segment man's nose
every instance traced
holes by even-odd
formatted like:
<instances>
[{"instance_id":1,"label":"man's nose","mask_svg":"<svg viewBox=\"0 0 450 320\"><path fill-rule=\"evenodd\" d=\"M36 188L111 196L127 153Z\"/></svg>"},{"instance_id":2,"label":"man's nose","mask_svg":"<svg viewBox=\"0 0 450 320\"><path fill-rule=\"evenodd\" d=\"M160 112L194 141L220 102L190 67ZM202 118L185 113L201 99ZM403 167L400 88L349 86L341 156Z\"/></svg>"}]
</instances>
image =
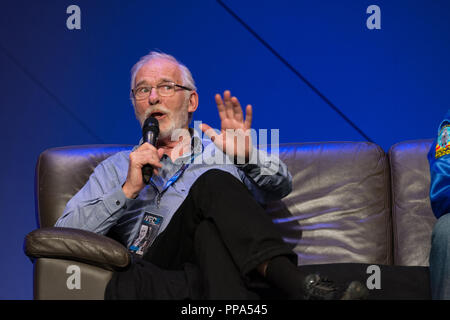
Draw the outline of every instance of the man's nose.
<instances>
[{"instance_id":1,"label":"man's nose","mask_svg":"<svg viewBox=\"0 0 450 320\"><path fill-rule=\"evenodd\" d=\"M149 101L150 105L154 105L160 103L160 97L157 92L157 89L155 88L151 88L151 91L149 95Z\"/></svg>"}]
</instances>

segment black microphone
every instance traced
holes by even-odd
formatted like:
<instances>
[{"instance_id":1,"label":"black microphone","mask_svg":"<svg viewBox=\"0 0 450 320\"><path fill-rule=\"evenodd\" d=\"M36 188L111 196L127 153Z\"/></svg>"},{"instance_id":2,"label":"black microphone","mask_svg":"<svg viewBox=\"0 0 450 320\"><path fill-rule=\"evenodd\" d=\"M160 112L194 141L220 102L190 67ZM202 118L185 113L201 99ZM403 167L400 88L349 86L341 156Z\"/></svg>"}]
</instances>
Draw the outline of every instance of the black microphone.
<instances>
[{"instance_id":1,"label":"black microphone","mask_svg":"<svg viewBox=\"0 0 450 320\"><path fill-rule=\"evenodd\" d=\"M157 119L153 117L148 117L144 122L142 129L143 143L147 142L156 147L157 140L159 135L159 123ZM153 166L147 164L142 167L143 180L145 184L149 184L151 178L153 173Z\"/></svg>"}]
</instances>

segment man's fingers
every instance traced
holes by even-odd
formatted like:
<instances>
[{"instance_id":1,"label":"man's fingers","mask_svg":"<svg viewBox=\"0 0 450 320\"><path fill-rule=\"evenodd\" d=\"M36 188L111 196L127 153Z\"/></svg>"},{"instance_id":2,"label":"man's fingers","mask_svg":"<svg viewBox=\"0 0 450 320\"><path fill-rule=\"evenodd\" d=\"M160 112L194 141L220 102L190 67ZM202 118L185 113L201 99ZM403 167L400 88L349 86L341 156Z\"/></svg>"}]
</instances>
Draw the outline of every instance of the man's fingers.
<instances>
[{"instance_id":1,"label":"man's fingers","mask_svg":"<svg viewBox=\"0 0 450 320\"><path fill-rule=\"evenodd\" d=\"M231 101L231 94L229 90L226 90L224 93L224 102L226 114L226 117L230 119L234 119L234 114L233 105Z\"/></svg>"},{"instance_id":2,"label":"man's fingers","mask_svg":"<svg viewBox=\"0 0 450 320\"><path fill-rule=\"evenodd\" d=\"M239 122L243 122L243 112L240 104L237 98L232 96L231 101L233 107L234 119L238 121Z\"/></svg>"},{"instance_id":3,"label":"man's fingers","mask_svg":"<svg viewBox=\"0 0 450 320\"><path fill-rule=\"evenodd\" d=\"M226 90L223 95L223 101L219 93L214 96L218 107L219 113L220 118L222 122L222 129L223 131L224 120L233 120L233 122L226 122L226 128L240 128L243 123L245 131L251 128L252 120L252 106L247 104L246 110L245 121L242 107L239 101L236 97L232 97L230 91ZM204 133L206 129L205 128Z\"/></svg>"},{"instance_id":4,"label":"man's fingers","mask_svg":"<svg viewBox=\"0 0 450 320\"><path fill-rule=\"evenodd\" d=\"M161 168L164 166L159 162L160 161L154 158L150 158L150 159L143 160L142 165L142 166L148 164L149 164L154 167Z\"/></svg>"},{"instance_id":5,"label":"man's fingers","mask_svg":"<svg viewBox=\"0 0 450 320\"><path fill-rule=\"evenodd\" d=\"M161 168L164 166L159 162L164 153L164 149L160 148L161 149L156 149L156 147L146 142L137 148L134 152L133 162L135 165L142 166L149 164L157 168Z\"/></svg>"},{"instance_id":6,"label":"man's fingers","mask_svg":"<svg viewBox=\"0 0 450 320\"><path fill-rule=\"evenodd\" d=\"M155 167L162 168L163 166L160 162L160 158L158 153L153 150L142 150L139 152L133 152L130 156L130 160L132 164L139 167L143 167L144 165L149 164Z\"/></svg>"},{"instance_id":7,"label":"man's fingers","mask_svg":"<svg viewBox=\"0 0 450 320\"><path fill-rule=\"evenodd\" d=\"M154 146L147 142L145 142L136 149L135 152L139 152L147 150L151 150L156 151L156 150L155 146Z\"/></svg>"},{"instance_id":8,"label":"man's fingers","mask_svg":"<svg viewBox=\"0 0 450 320\"><path fill-rule=\"evenodd\" d=\"M222 99L220 95L221 94L216 94L215 97L215 102L216 102L219 113L219 116L222 122L227 117L226 114L225 107Z\"/></svg>"},{"instance_id":9,"label":"man's fingers","mask_svg":"<svg viewBox=\"0 0 450 320\"><path fill-rule=\"evenodd\" d=\"M251 129L252 117L252 107L249 103L246 108L246 116L244 126L246 130Z\"/></svg>"},{"instance_id":10,"label":"man's fingers","mask_svg":"<svg viewBox=\"0 0 450 320\"><path fill-rule=\"evenodd\" d=\"M158 160L156 163L156 161L152 163L150 163L150 164L155 167L162 168L163 166Z\"/></svg>"}]
</instances>

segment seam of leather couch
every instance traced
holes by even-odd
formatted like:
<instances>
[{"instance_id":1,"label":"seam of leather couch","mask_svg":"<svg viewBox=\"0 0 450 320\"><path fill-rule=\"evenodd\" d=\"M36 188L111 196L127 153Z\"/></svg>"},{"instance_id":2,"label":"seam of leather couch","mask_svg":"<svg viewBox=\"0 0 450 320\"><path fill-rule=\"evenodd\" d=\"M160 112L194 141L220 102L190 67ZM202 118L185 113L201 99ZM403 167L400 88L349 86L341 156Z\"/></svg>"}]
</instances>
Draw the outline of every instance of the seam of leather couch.
<instances>
[{"instance_id":1,"label":"seam of leather couch","mask_svg":"<svg viewBox=\"0 0 450 320\"><path fill-rule=\"evenodd\" d=\"M391 213L392 207L390 185L391 172L390 167L388 156L381 147L377 146L380 153L380 159L383 163L384 168L383 172L384 182L384 208L389 213L385 215L385 221L386 243L386 262L389 266L393 264L393 257L392 234L392 220Z\"/></svg>"},{"instance_id":2,"label":"seam of leather couch","mask_svg":"<svg viewBox=\"0 0 450 320\"><path fill-rule=\"evenodd\" d=\"M396 210L395 202L396 196L395 188L396 184L396 179L392 176L396 173L394 173L394 167L393 163L395 159L395 150L398 144L394 144L390 149L388 153L389 163L391 170L390 179L392 199L391 200L392 204L391 205L392 226L393 252L393 264L396 265L398 260L397 256L398 248L398 238L397 225L396 220L397 222L396 215L397 215Z\"/></svg>"}]
</instances>

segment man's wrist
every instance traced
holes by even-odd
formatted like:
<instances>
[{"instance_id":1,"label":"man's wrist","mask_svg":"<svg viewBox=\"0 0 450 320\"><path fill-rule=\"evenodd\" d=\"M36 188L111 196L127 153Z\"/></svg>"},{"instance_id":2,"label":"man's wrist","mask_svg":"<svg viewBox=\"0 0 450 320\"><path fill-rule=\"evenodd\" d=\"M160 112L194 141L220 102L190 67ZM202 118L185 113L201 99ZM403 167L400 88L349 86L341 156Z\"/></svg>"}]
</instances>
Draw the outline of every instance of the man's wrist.
<instances>
[{"instance_id":1,"label":"man's wrist","mask_svg":"<svg viewBox=\"0 0 450 320\"><path fill-rule=\"evenodd\" d=\"M122 189L125 195L128 199L136 199L138 197L139 193L140 192L136 192L131 190L130 189L128 185L126 181L122 187Z\"/></svg>"}]
</instances>

